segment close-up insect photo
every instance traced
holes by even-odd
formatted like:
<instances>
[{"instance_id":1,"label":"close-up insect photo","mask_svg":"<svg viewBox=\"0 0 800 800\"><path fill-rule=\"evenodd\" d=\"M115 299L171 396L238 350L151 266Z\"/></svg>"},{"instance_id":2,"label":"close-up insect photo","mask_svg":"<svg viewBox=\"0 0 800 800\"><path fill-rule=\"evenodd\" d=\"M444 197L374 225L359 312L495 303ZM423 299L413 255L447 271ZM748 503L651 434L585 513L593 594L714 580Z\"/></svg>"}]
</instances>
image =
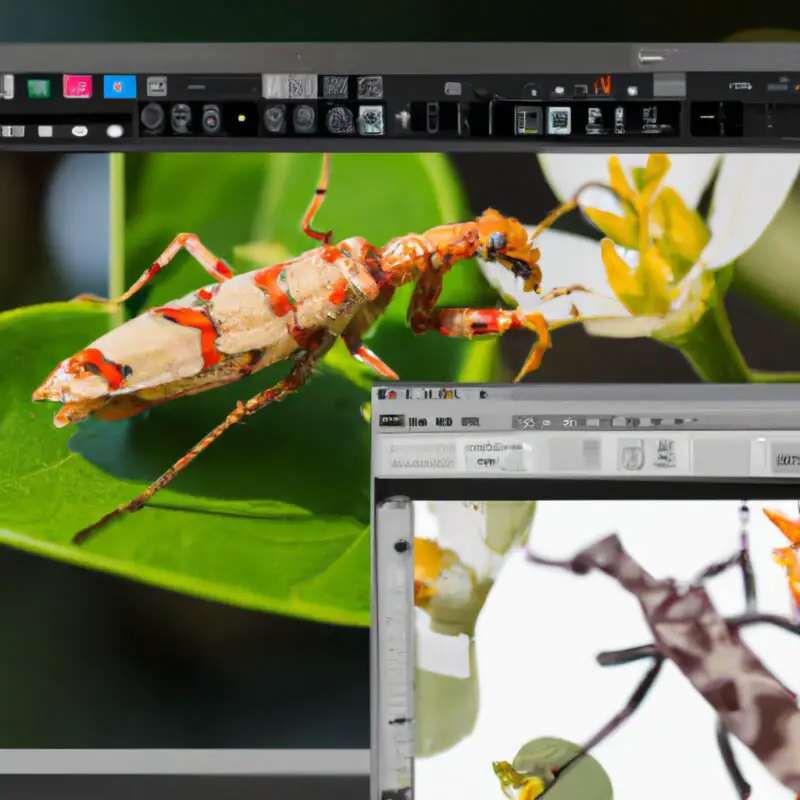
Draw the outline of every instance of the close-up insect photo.
<instances>
[{"instance_id":1,"label":"close-up insect photo","mask_svg":"<svg viewBox=\"0 0 800 800\"><path fill-rule=\"evenodd\" d=\"M800 210L800 155L794 154L382 154L136 153L101 155L8 152L0 157L0 183L14 202L0 223L0 571L0 631L7 646L0 663L0 747L367 747L369 734L370 514L370 389L374 381L618 383L721 382L794 382L800 380L800 275L794 268ZM493 756L506 783L512 788L519 741ZM793 540L783 537L783 571L797 570ZM333 658L342 681L336 697L325 689Z\"/></svg>"},{"instance_id":2,"label":"close-up insect photo","mask_svg":"<svg viewBox=\"0 0 800 800\"><path fill-rule=\"evenodd\" d=\"M785 535L797 538L798 501L719 500L599 501L451 503L415 502L416 754L414 782L416 797L458 798L469 792L482 797L624 800L646 794L659 800L674 797L678 783L681 797L792 800L800 794L800 714L796 663L800 648L795 575L789 573ZM451 713L457 699L466 711ZM490 559L496 566L490 576L485 567Z\"/></svg>"}]
</instances>

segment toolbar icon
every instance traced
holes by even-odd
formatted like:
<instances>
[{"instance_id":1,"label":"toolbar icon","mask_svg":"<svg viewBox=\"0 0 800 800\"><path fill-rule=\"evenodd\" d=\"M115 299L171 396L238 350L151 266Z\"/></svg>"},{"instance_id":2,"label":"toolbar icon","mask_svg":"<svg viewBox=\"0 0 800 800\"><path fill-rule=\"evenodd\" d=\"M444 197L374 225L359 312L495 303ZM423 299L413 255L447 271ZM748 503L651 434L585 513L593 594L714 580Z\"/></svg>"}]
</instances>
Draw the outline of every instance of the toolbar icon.
<instances>
[{"instance_id":1,"label":"toolbar icon","mask_svg":"<svg viewBox=\"0 0 800 800\"><path fill-rule=\"evenodd\" d=\"M611 75L606 75L595 77L593 89L596 96L609 96L611 93Z\"/></svg>"},{"instance_id":2,"label":"toolbar icon","mask_svg":"<svg viewBox=\"0 0 800 800\"><path fill-rule=\"evenodd\" d=\"M65 74L63 77L63 97L70 99L88 99L92 97L92 76L88 75L69 75Z\"/></svg>"},{"instance_id":3,"label":"toolbar icon","mask_svg":"<svg viewBox=\"0 0 800 800\"><path fill-rule=\"evenodd\" d=\"M383 135L384 131L384 117L383 106L359 106L357 122L358 130L359 134L363 136L376 136Z\"/></svg>"},{"instance_id":4,"label":"toolbar icon","mask_svg":"<svg viewBox=\"0 0 800 800\"><path fill-rule=\"evenodd\" d=\"M571 108L567 107L548 107L547 133L551 135L571 135Z\"/></svg>"},{"instance_id":5,"label":"toolbar icon","mask_svg":"<svg viewBox=\"0 0 800 800\"><path fill-rule=\"evenodd\" d=\"M383 97L383 78L380 76L366 76L357 78L357 100L381 100Z\"/></svg>"},{"instance_id":6,"label":"toolbar icon","mask_svg":"<svg viewBox=\"0 0 800 800\"><path fill-rule=\"evenodd\" d=\"M337 76L327 75L322 77L322 94L325 99L334 99L347 100L349 95L349 78L346 76Z\"/></svg>"},{"instance_id":7,"label":"toolbar icon","mask_svg":"<svg viewBox=\"0 0 800 800\"><path fill-rule=\"evenodd\" d=\"M105 75L103 82L103 90L104 98L109 99L124 99L131 100L136 98L137 94L136 75Z\"/></svg>"},{"instance_id":8,"label":"toolbar icon","mask_svg":"<svg viewBox=\"0 0 800 800\"><path fill-rule=\"evenodd\" d=\"M619 446L619 467L625 471L641 471L644 465L645 459L644 440L638 439L629 439L625 440L621 440Z\"/></svg>"},{"instance_id":9,"label":"toolbar icon","mask_svg":"<svg viewBox=\"0 0 800 800\"><path fill-rule=\"evenodd\" d=\"M47 79L29 79L27 82L27 94L30 99L46 99L51 97L51 82Z\"/></svg>"},{"instance_id":10,"label":"toolbar icon","mask_svg":"<svg viewBox=\"0 0 800 800\"><path fill-rule=\"evenodd\" d=\"M148 76L146 80L146 93L148 97L167 97L168 81L166 76Z\"/></svg>"},{"instance_id":11,"label":"toolbar icon","mask_svg":"<svg viewBox=\"0 0 800 800\"><path fill-rule=\"evenodd\" d=\"M296 74L266 74L262 76L262 94L266 99L275 100L289 100L316 99L318 92L318 75L298 73Z\"/></svg>"},{"instance_id":12,"label":"toolbar icon","mask_svg":"<svg viewBox=\"0 0 800 800\"><path fill-rule=\"evenodd\" d=\"M538 135L542 133L542 109L538 106L515 106L515 134L523 136Z\"/></svg>"},{"instance_id":13,"label":"toolbar icon","mask_svg":"<svg viewBox=\"0 0 800 800\"><path fill-rule=\"evenodd\" d=\"M0 96L3 99L10 100L14 98L15 78L13 74L3 74L0 78Z\"/></svg>"}]
</instances>

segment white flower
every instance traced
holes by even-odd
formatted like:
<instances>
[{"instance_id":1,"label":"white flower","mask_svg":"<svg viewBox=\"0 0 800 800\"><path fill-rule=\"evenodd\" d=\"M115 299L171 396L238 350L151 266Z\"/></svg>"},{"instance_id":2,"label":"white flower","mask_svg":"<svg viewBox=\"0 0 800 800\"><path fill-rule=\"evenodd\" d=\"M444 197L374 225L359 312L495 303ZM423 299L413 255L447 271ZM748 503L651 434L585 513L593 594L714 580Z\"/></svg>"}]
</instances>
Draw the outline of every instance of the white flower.
<instances>
[{"instance_id":1,"label":"white flower","mask_svg":"<svg viewBox=\"0 0 800 800\"><path fill-rule=\"evenodd\" d=\"M800 171L799 154L647 155L548 154L539 157L541 168L559 201L569 201L586 183L603 184L609 188L591 186L580 193L579 206L585 217L607 237L603 241L547 229L536 238L544 274L543 298L556 287L583 286L592 291L546 300L522 290L522 285L506 269L481 261L481 268L491 284L527 312L541 312L553 329L580 320L590 334L610 337L675 336L692 329L714 301L715 271L732 263L758 240L784 202ZM713 182L709 214L704 220L697 212L698 202Z\"/></svg>"},{"instance_id":2,"label":"white flower","mask_svg":"<svg viewBox=\"0 0 800 800\"><path fill-rule=\"evenodd\" d=\"M524 545L533 521L535 502L446 502L430 504L428 508L416 507L415 564L415 598L417 606L428 615L432 630L450 635L472 634L479 614L488 594L511 551Z\"/></svg>"},{"instance_id":3,"label":"white flower","mask_svg":"<svg viewBox=\"0 0 800 800\"><path fill-rule=\"evenodd\" d=\"M536 504L532 502L444 502L415 504L415 661L415 687L417 708L425 710L417 716L415 733L417 756L432 756L448 750L470 735L477 720L480 692L474 634L476 624L487 597L510 554L525 545L533 521Z\"/></svg>"}]
</instances>

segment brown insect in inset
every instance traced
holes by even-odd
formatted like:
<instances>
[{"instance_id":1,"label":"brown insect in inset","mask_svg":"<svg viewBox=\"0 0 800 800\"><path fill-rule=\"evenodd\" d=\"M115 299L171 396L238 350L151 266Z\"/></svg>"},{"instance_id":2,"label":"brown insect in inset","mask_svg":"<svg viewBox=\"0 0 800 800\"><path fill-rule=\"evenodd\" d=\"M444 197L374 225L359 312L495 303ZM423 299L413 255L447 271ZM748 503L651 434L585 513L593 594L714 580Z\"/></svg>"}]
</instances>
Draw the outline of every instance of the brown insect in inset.
<instances>
[{"instance_id":1,"label":"brown insect in inset","mask_svg":"<svg viewBox=\"0 0 800 800\"><path fill-rule=\"evenodd\" d=\"M800 626L781 616L757 613L756 606L756 586L750 560L747 534L743 531L740 549L729 560L707 566L685 590L673 579L655 579L628 554L616 534L603 539L567 560L546 559L529 552L527 558L537 564L565 569L582 576L597 569L614 578L638 600L655 642L618 651L600 653L596 658L601 666L620 665L642 660L652 665L624 708L584 745L580 754L559 769L558 776L615 731L637 710L654 684L664 663L670 660L718 714L716 736L724 763L740 799L750 798L751 788L736 762L731 744L731 736L742 742L783 786L800 795L800 713L796 695L773 674L741 638L740 631L756 624L772 625L800 636ZM734 567L742 570L747 610L743 615L725 619L716 609L705 587L706 581ZM545 796L557 780L543 791Z\"/></svg>"}]
</instances>

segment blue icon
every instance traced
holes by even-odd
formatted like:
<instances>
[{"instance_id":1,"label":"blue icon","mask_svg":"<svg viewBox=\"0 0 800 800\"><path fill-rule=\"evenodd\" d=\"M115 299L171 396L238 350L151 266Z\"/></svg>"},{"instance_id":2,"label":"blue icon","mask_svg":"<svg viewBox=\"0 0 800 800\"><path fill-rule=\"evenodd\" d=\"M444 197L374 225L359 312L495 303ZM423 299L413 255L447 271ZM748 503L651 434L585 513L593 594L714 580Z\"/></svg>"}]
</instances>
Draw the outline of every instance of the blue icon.
<instances>
[{"instance_id":1,"label":"blue icon","mask_svg":"<svg viewBox=\"0 0 800 800\"><path fill-rule=\"evenodd\" d=\"M103 88L104 98L109 99L135 99L137 94L137 80L135 75L104 75Z\"/></svg>"}]
</instances>

